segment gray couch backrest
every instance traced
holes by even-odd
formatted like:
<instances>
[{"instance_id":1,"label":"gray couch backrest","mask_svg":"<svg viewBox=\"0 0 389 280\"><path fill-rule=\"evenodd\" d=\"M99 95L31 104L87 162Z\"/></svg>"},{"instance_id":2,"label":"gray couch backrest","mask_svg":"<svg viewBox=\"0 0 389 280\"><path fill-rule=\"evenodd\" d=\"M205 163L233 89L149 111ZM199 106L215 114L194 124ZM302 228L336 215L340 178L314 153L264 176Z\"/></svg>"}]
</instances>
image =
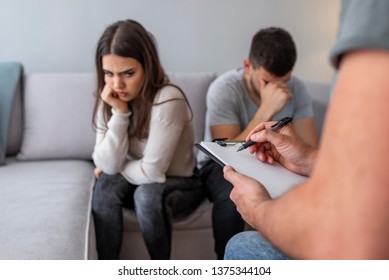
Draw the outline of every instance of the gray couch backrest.
<instances>
[{"instance_id":1,"label":"gray couch backrest","mask_svg":"<svg viewBox=\"0 0 389 280\"><path fill-rule=\"evenodd\" d=\"M19 85L13 106L8 137L7 156L18 154L20 159L80 158L90 159L94 141L94 133L91 127L95 82L94 74L90 73L32 73L24 76L24 86ZM196 142L201 141L204 135L205 114L206 108L206 94L209 86L216 77L216 73L168 73L172 83L180 87L185 93L193 111L193 119ZM304 81L308 92L312 97L315 116L319 135L321 134L330 94L330 85L325 83Z\"/></svg>"},{"instance_id":2,"label":"gray couch backrest","mask_svg":"<svg viewBox=\"0 0 389 280\"><path fill-rule=\"evenodd\" d=\"M323 127L328 104L330 100L330 95L331 89L330 84L310 81L303 81L306 87L308 92L312 98L313 102L313 108L317 129L318 134L320 139Z\"/></svg>"},{"instance_id":3,"label":"gray couch backrest","mask_svg":"<svg viewBox=\"0 0 389 280\"><path fill-rule=\"evenodd\" d=\"M94 132L92 128L92 114L94 102L95 78L93 73L33 73L24 75L24 85L23 94L19 92L13 106L7 151L8 156L18 154L19 159L31 160L36 159L77 158L90 159L95 139ZM193 111L193 119L196 141L203 139L205 116L205 100L207 91L210 84L216 77L216 73L169 73L170 81L182 89L186 95Z\"/></svg>"},{"instance_id":4,"label":"gray couch backrest","mask_svg":"<svg viewBox=\"0 0 389 280\"><path fill-rule=\"evenodd\" d=\"M187 74L181 73L173 73L169 75L172 83L177 85L183 90L187 97L193 112L193 121L195 138L195 142L203 141L204 133L205 120L206 106L206 94L209 86L216 77L216 73L191 73Z\"/></svg>"}]
</instances>

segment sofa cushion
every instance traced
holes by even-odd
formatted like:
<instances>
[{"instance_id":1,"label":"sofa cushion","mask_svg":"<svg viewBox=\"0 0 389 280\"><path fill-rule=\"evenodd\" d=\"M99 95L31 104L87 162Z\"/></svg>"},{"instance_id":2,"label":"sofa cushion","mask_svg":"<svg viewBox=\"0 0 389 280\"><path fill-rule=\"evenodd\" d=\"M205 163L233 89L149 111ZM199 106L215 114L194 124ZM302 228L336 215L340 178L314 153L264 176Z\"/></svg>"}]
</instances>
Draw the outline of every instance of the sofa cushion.
<instances>
[{"instance_id":1,"label":"sofa cushion","mask_svg":"<svg viewBox=\"0 0 389 280\"><path fill-rule=\"evenodd\" d=\"M1 200L0 207L0 259L88 259L89 245L88 246L91 206L91 199L94 182L93 166L90 162L73 160L41 161L29 161L21 162L7 158L7 164L0 169L0 196Z\"/></svg>"},{"instance_id":2,"label":"sofa cushion","mask_svg":"<svg viewBox=\"0 0 389 280\"><path fill-rule=\"evenodd\" d=\"M24 121L23 142L17 158L21 160L50 159L90 159L95 141L95 133L92 126L92 119L94 100L95 79L92 73L36 73L27 75L25 80L24 107ZM202 140L204 131L205 103L205 97L209 85L216 77L216 73L173 73L169 74L172 82L182 88L188 98L194 113L193 119L196 141Z\"/></svg>"},{"instance_id":3,"label":"sofa cushion","mask_svg":"<svg viewBox=\"0 0 389 280\"><path fill-rule=\"evenodd\" d=\"M188 217L182 220L175 221L173 225L171 255L171 259L216 259L216 255L214 251L214 245L211 216L212 210L212 205L208 200L204 200L200 206ZM121 259L150 259L136 218L135 212L127 209L123 211L124 226L123 241L120 256Z\"/></svg>"},{"instance_id":4,"label":"sofa cushion","mask_svg":"<svg viewBox=\"0 0 389 280\"><path fill-rule=\"evenodd\" d=\"M330 98L331 87L329 83L318 82L312 81L303 81L306 87L308 92L312 98L314 115L315 116L316 126L319 138L321 138L322 131L327 110L328 103Z\"/></svg>"},{"instance_id":5,"label":"sofa cushion","mask_svg":"<svg viewBox=\"0 0 389 280\"><path fill-rule=\"evenodd\" d=\"M211 72L207 73L168 73L169 77L172 83L180 87L185 93L187 97L193 112L193 122L195 137L195 143L203 140L204 133L205 117L205 109L206 111L205 103L207 91L209 86L216 77L216 73Z\"/></svg>"},{"instance_id":6,"label":"sofa cushion","mask_svg":"<svg viewBox=\"0 0 389 280\"><path fill-rule=\"evenodd\" d=\"M45 73L35 73L26 75L25 80L24 103L24 126L22 146L17 158L21 160L48 159L64 159L68 158L77 159L90 159L92 153L95 140L95 134L92 125L92 115L94 103L94 90L96 85L93 73L63 73L59 74Z\"/></svg>"}]
</instances>

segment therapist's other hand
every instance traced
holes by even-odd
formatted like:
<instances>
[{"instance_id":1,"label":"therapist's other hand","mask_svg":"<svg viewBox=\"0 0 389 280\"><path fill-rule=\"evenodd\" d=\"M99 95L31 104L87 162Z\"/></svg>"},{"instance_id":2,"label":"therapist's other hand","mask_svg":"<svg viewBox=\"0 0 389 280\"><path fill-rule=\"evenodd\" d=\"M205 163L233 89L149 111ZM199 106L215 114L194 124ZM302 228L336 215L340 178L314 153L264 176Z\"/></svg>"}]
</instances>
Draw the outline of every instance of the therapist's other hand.
<instances>
[{"instance_id":1,"label":"therapist's other hand","mask_svg":"<svg viewBox=\"0 0 389 280\"><path fill-rule=\"evenodd\" d=\"M249 177L239 173L235 171L232 167L227 165L223 168L224 174L224 178L233 184L233 188L230 194L230 197L237 207L238 212L239 212L244 220L253 227L255 228L254 222L257 218L256 216L262 213L259 209L262 203L271 199L270 195L262 184L255 180Z\"/></svg>"},{"instance_id":2,"label":"therapist's other hand","mask_svg":"<svg viewBox=\"0 0 389 280\"><path fill-rule=\"evenodd\" d=\"M260 124L251 131L245 141L251 140L257 143L249 148L250 153L255 153L257 157L260 161L272 164L276 161L289 170L296 173L307 176L311 173L316 158L317 150L313 147L301 140L291 125L287 125L276 131L269 131L274 122L266 122Z\"/></svg>"}]
</instances>

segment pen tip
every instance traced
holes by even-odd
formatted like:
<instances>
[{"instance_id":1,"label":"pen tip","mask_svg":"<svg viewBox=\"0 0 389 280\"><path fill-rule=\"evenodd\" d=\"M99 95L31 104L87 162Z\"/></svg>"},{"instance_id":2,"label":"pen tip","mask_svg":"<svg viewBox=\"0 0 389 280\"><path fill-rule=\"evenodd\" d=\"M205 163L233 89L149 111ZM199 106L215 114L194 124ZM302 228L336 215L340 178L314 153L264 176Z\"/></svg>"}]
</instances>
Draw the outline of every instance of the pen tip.
<instances>
[{"instance_id":1,"label":"pen tip","mask_svg":"<svg viewBox=\"0 0 389 280\"><path fill-rule=\"evenodd\" d=\"M244 147L242 146L238 148L236 152L238 152L242 150L243 150Z\"/></svg>"}]
</instances>

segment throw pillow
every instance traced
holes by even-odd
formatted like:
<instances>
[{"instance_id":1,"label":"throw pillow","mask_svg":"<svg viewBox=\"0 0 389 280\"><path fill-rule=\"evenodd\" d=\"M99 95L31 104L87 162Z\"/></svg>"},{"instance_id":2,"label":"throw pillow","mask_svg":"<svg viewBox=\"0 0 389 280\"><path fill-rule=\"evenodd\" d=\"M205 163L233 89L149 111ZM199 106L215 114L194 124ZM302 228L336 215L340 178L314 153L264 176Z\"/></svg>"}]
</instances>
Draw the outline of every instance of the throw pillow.
<instances>
[{"instance_id":1,"label":"throw pillow","mask_svg":"<svg viewBox=\"0 0 389 280\"><path fill-rule=\"evenodd\" d=\"M0 165L3 165L5 162L5 152L2 145L2 144L0 140Z\"/></svg>"}]
</instances>

